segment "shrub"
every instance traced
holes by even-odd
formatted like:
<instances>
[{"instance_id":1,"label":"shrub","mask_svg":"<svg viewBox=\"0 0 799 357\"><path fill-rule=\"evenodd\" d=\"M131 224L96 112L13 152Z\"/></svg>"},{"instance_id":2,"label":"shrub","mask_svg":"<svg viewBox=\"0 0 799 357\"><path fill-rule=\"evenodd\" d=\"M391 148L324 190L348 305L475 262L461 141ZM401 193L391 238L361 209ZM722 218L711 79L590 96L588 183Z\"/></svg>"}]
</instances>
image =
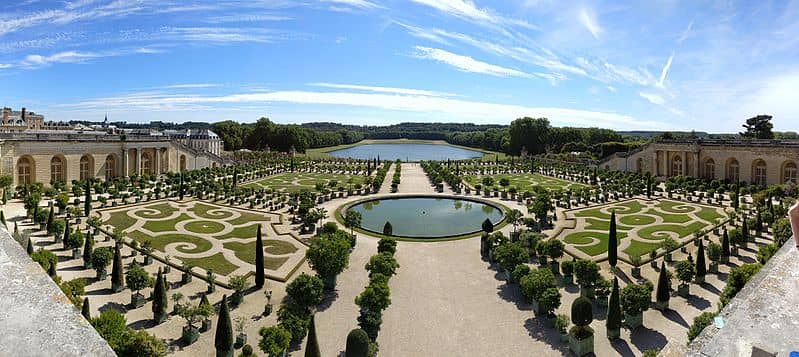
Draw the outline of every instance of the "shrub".
<instances>
[{"instance_id":1,"label":"shrub","mask_svg":"<svg viewBox=\"0 0 799 357\"><path fill-rule=\"evenodd\" d=\"M504 243L493 249L492 253L494 260L496 260L502 268L507 271L512 271L517 265L525 263L528 261L528 252L517 243Z\"/></svg>"},{"instance_id":2,"label":"shrub","mask_svg":"<svg viewBox=\"0 0 799 357\"><path fill-rule=\"evenodd\" d=\"M773 243L758 247L757 259L760 264L764 264L779 250L779 246Z\"/></svg>"},{"instance_id":3,"label":"shrub","mask_svg":"<svg viewBox=\"0 0 799 357\"><path fill-rule=\"evenodd\" d=\"M365 266L365 270L369 271L370 276L373 274L378 273L388 277L395 275L396 271L399 267L399 265L394 257L391 253L383 252L372 256L369 261Z\"/></svg>"},{"instance_id":4,"label":"shrub","mask_svg":"<svg viewBox=\"0 0 799 357\"><path fill-rule=\"evenodd\" d=\"M286 288L286 292L291 301L301 307L307 309L318 304L322 301L324 291L323 283L320 278L303 273L302 273L289 283Z\"/></svg>"},{"instance_id":5,"label":"shrub","mask_svg":"<svg viewBox=\"0 0 799 357\"><path fill-rule=\"evenodd\" d=\"M527 275L528 275L531 270L531 269L528 265L524 264L518 264L514 269L511 274L512 275L512 279L516 282L520 282L523 277Z\"/></svg>"},{"instance_id":6,"label":"shrub","mask_svg":"<svg viewBox=\"0 0 799 357\"><path fill-rule=\"evenodd\" d=\"M49 271L51 265L57 265L58 259L56 255L50 251L40 248L34 252L31 256L32 260L38 263L45 271Z\"/></svg>"},{"instance_id":7,"label":"shrub","mask_svg":"<svg viewBox=\"0 0 799 357\"><path fill-rule=\"evenodd\" d=\"M572 322L575 326L571 332L578 340L592 335L594 333L589 326L593 319L593 314L591 301L585 297L579 296L573 303L571 307L571 318Z\"/></svg>"},{"instance_id":8,"label":"shrub","mask_svg":"<svg viewBox=\"0 0 799 357\"><path fill-rule=\"evenodd\" d=\"M523 293L525 297L538 301L547 289L557 287L557 282L551 270L547 268L532 269L529 274L521 278L520 285Z\"/></svg>"},{"instance_id":9,"label":"shrub","mask_svg":"<svg viewBox=\"0 0 799 357\"><path fill-rule=\"evenodd\" d=\"M595 262L586 260L579 260L574 263L574 271L577 282L582 286L591 286L597 282L600 278L599 269L598 265Z\"/></svg>"},{"instance_id":10,"label":"shrub","mask_svg":"<svg viewBox=\"0 0 799 357\"><path fill-rule=\"evenodd\" d=\"M354 329L348 334L346 342L345 357L370 357L370 341L368 336L364 330L360 329Z\"/></svg>"},{"instance_id":11,"label":"shrub","mask_svg":"<svg viewBox=\"0 0 799 357\"><path fill-rule=\"evenodd\" d=\"M676 264L675 269L678 280L679 280L685 284L689 283L693 278L695 274L695 268L694 264L687 260L683 260Z\"/></svg>"},{"instance_id":12,"label":"shrub","mask_svg":"<svg viewBox=\"0 0 799 357\"><path fill-rule=\"evenodd\" d=\"M714 262L718 262L720 260L722 252L722 248L720 244L713 242L712 242L708 244L707 249L707 255L710 260Z\"/></svg>"},{"instance_id":13,"label":"shrub","mask_svg":"<svg viewBox=\"0 0 799 357\"><path fill-rule=\"evenodd\" d=\"M719 303L721 307L726 306L726 305L762 267L758 262L753 264L744 264L738 267L733 268L728 276L726 285L720 296L720 300Z\"/></svg>"},{"instance_id":14,"label":"shrub","mask_svg":"<svg viewBox=\"0 0 799 357\"><path fill-rule=\"evenodd\" d=\"M396 252L396 248L397 244L396 240L392 238L384 237L379 240L378 245L378 253L389 253L392 255Z\"/></svg>"},{"instance_id":15,"label":"shrub","mask_svg":"<svg viewBox=\"0 0 799 357\"><path fill-rule=\"evenodd\" d=\"M693 322L688 331L687 334L689 342L693 341L701 332L703 329L711 324L717 314L712 312L704 312L698 316L694 318Z\"/></svg>"},{"instance_id":16,"label":"shrub","mask_svg":"<svg viewBox=\"0 0 799 357\"><path fill-rule=\"evenodd\" d=\"M620 295L620 303L625 313L629 315L635 315L640 314L649 309L651 301L651 288L643 284L629 284L622 289Z\"/></svg>"},{"instance_id":17,"label":"shrub","mask_svg":"<svg viewBox=\"0 0 799 357\"><path fill-rule=\"evenodd\" d=\"M263 327L259 332L261 336L261 340L259 344L260 349L270 357L283 357L283 352L290 344L292 336L290 332L280 326Z\"/></svg>"}]
</instances>

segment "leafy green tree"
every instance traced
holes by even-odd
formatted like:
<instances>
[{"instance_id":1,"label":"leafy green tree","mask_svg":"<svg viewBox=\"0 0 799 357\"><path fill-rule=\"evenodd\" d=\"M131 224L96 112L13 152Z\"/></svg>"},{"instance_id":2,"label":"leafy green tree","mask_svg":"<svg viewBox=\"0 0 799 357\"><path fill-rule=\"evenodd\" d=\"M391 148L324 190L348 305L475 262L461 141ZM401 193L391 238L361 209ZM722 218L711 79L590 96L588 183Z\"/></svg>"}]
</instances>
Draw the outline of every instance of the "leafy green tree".
<instances>
[{"instance_id":1,"label":"leafy green tree","mask_svg":"<svg viewBox=\"0 0 799 357\"><path fill-rule=\"evenodd\" d=\"M348 265L350 249L350 245L345 232L339 231L331 235L320 235L311 239L311 243L306 253L309 264L325 282L326 289L333 289L336 276L342 272Z\"/></svg>"},{"instance_id":2,"label":"leafy green tree","mask_svg":"<svg viewBox=\"0 0 799 357\"><path fill-rule=\"evenodd\" d=\"M310 317L307 311L295 304L282 304L278 310L277 315L277 319L280 326L290 333L292 341L301 341L304 336L305 336Z\"/></svg>"},{"instance_id":3,"label":"leafy green tree","mask_svg":"<svg viewBox=\"0 0 799 357\"><path fill-rule=\"evenodd\" d=\"M629 315L637 315L642 313L648 309L651 303L651 288L644 284L629 284L622 289L620 293L620 302L624 312Z\"/></svg>"},{"instance_id":4,"label":"leafy green tree","mask_svg":"<svg viewBox=\"0 0 799 357\"><path fill-rule=\"evenodd\" d=\"M702 331L706 327L710 325L713 321L717 313L711 312L704 312L698 316L694 318L693 322L689 329L687 333L689 342L693 341Z\"/></svg>"},{"instance_id":5,"label":"leafy green tree","mask_svg":"<svg viewBox=\"0 0 799 357\"><path fill-rule=\"evenodd\" d=\"M541 249L543 255L547 257L552 258L553 263L557 262L557 259L563 256L564 252L564 246L562 241L553 238L546 241L542 242L543 246Z\"/></svg>"},{"instance_id":6,"label":"leafy green tree","mask_svg":"<svg viewBox=\"0 0 799 357\"><path fill-rule=\"evenodd\" d=\"M92 268L97 272L97 276L100 277L105 274L105 269L111 262L114 258L114 251L109 247L102 247L95 249L92 253Z\"/></svg>"},{"instance_id":7,"label":"leafy green tree","mask_svg":"<svg viewBox=\"0 0 799 357\"><path fill-rule=\"evenodd\" d=\"M375 311L381 311L386 309L391 303L389 286L388 286L386 277L376 274L374 274L370 282L361 294L355 298L355 302L362 310Z\"/></svg>"},{"instance_id":8,"label":"leafy green tree","mask_svg":"<svg viewBox=\"0 0 799 357\"><path fill-rule=\"evenodd\" d=\"M387 253L393 255L396 251L397 242L394 238L384 237L378 241L378 253Z\"/></svg>"},{"instance_id":9,"label":"leafy green tree","mask_svg":"<svg viewBox=\"0 0 799 357\"><path fill-rule=\"evenodd\" d=\"M313 314L310 319L308 336L306 345L305 350L305 357L321 357L321 354L316 334L315 319Z\"/></svg>"},{"instance_id":10,"label":"leafy green tree","mask_svg":"<svg viewBox=\"0 0 799 357\"><path fill-rule=\"evenodd\" d=\"M370 357L370 342L369 338L367 334L364 330L360 329L354 329L348 334L346 342L345 357Z\"/></svg>"},{"instance_id":11,"label":"leafy green tree","mask_svg":"<svg viewBox=\"0 0 799 357\"><path fill-rule=\"evenodd\" d=\"M362 220L362 215L360 212L353 210L347 210L344 219L344 223L345 227L350 229L350 234L354 234L354 229L360 227Z\"/></svg>"},{"instance_id":12,"label":"leafy green tree","mask_svg":"<svg viewBox=\"0 0 799 357\"><path fill-rule=\"evenodd\" d=\"M574 272L576 280L580 286L585 287L590 287L594 285L600 278L599 269L598 265L594 261L582 260L577 260L574 264Z\"/></svg>"},{"instance_id":13,"label":"leafy green tree","mask_svg":"<svg viewBox=\"0 0 799 357\"><path fill-rule=\"evenodd\" d=\"M536 269L533 269L525 276L520 279L520 285L523 295L529 299L538 301L547 289L557 287L557 282L554 275L550 269L544 268L540 268Z\"/></svg>"},{"instance_id":14,"label":"leafy green tree","mask_svg":"<svg viewBox=\"0 0 799 357\"><path fill-rule=\"evenodd\" d=\"M221 302L220 312L219 312L214 346L215 346L217 357L226 356L233 356L234 347L233 332L231 319L227 299L227 295L223 295Z\"/></svg>"},{"instance_id":15,"label":"leafy green tree","mask_svg":"<svg viewBox=\"0 0 799 357\"><path fill-rule=\"evenodd\" d=\"M50 271L52 266L57 265L58 259L56 255L52 252L48 250L42 249L44 248L40 248L31 255L31 259L36 262L46 271Z\"/></svg>"},{"instance_id":16,"label":"leafy green tree","mask_svg":"<svg viewBox=\"0 0 799 357\"><path fill-rule=\"evenodd\" d=\"M510 153L518 155L525 149L531 155L543 153L549 142L551 133L551 128L548 119L544 118L533 118L525 117L512 121L508 130L509 140L508 149Z\"/></svg>"},{"instance_id":17,"label":"leafy green tree","mask_svg":"<svg viewBox=\"0 0 799 357\"><path fill-rule=\"evenodd\" d=\"M112 309L107 309L98 316L92 319L90 322L95 329L106 341L115 352L118 352L124 349L128 342L127 327L125 317L119 311Z\"/></svg>"},{"instance_id":18,"label":"leafy green tree","mask_svg":"<svg viewBox=\"0 0 799 357\"><path fill-rule=\"evenodd\" d=\"M166 346L160 338L148 333L144 330L137 330L129 328L126 331L127 339L127 343L124 349L117 354L121 357L154 357L165 356L167 353Z\"/></svg>"},{"instance_id":19,"label":"leafy green tree","mask_svg":"<svg viewBox=\"0 0 799 357\"><path fill-rule=\"evenodd\" d=\"M137 264L134 264L127 272L125 275L126 277L126 285L130 290L134 291L138 294L140 290L147 288L152 287L153 281L148 272L143 268Z\"/></svg>"},{"instance_id":20,"label":"leafy green tree","mask_svg":"<svg viewBox=\"0 0 799 357\"><path fill-rule=\"evenodd\" d=\"M606 328L610 331L617 331L621 328L622 322L622 314L620 302L620 295L618 283L618 278L614 276L613 284L609 301L608 310L608 315L606 321Z\"/></svg>"},{"instance_id":21,"label":"leafy green tree","mask_svg":"<svg viewBox=\"0 0 799 357\"><path fill-rule=\"evenodd\" d=\"M288 347L291 341L292 336L287 330L280 326L271 326L262 328L259 333L261 336L261 340L259 344L260 349L270 357L282 357L284 352Z\"/></svg>"},{"instance_id":22,"label":"leafy green tree","mask_svg":"<svg viewBox=\"0 0 799 357\"><path fill-rule=\"evenodd\" d=\"M364 330L372 341L374 341L377 339L382 323L382 311L378 310L362 310L359 315L357 319L359 327Z\"/></svg>"},{"instance_id":23,"label":"leafy green tree","mask_svg":"<svg viewBox=\"0 0 799 357\"><path fill-rule=\"evenodd\" d=\"M518 265L523 263L527 263L528 259L528 253L519 243L504 243L493 249L492 252L493 257L504 270L510 272Z\"/></svg>"},{"instance_id":24,"label":"leafy green tree","mask_svg":"<svg viewBox=\"0 0 799 357\"><path fill-rule=\"evenodd\" d=\"M572 322L575 326L571 332L578 339L583 339L592 335L593 335L593 331L589 326L593 320L593 314L591 301L585 297L580 296L572 303L571 310L571 316Z\"/></svg>"},{"instance_id":25,"label":"leafy green tree","mask_svg":"<svg viewBox=\"0 0 799 357\"><path fill-rule=\"evenodd\" d=\"M312 276L302 273L289 283L286 288L286 292L291 301L306 310L318 304L322 301L324 293L324 288L322 280L316 276Z\"/></svg>"},{"instance_id":26,"label":"leafy green tree","mask_svg":"<svg viewBox=\"0 0 799 357\"><path fill-rule=\"evenodd\" d=\"M553 313L561 304L561 295L558 289L554 287L550 287L543 292L537 301L538 301L541 310L548 315L553 315Z\"/></svg>"},{"instance_id":27,"label":"leafy green tree","mask_svg":"<svg viewBox=\"0 0 799 357\"><path fill-rule=\"evenodd\" d=\"M380 253L372 256L365 266L365 270L369 271L370 276L376 273L382 274L387 277L390 277L396 274L396 271L400 266L392 254L385 252L387 253Z\"/></svg>"},{"instance_id":28,"label":"leafy green tree","mask_svg":"<svg viewBox=\"0 0 799 357\"><path fill-rule=\"evenodd\" d=\"M616 221L615 210L611 213L609 233L608 250L608 261L611 267L615 268L617 264L617 252L618 248L617 233Z\"/></svg>"},{"instance_id":29,"label":"leafy green tree","mask_svg":"<svg viewBox=\"0 0 799 357\"><path fill-rule=\"evenodd\" d=\"M70 249L80 248L84 243L84 236L82 232L78 231L74 231L65 238L64 242L65 248Z\"/></svg>"},{"instance_id":30,"label":"leafy green tree","mask_svg":"<svg viewBox=\"0 0 799 357\"><path fill-rule=\"evenodd\" d=\"M675 267L675 271L678 279L684 284L690 283L695 275L695 269L694 264L687 260L684 260L677 263Z\"/></svg>"},{"instance_id":31,"label":"leafy green tree","mask_svg":"<svg viewBox=\"0 0 799 357\"><path fill-rule=\"evenodd\" d=\"M739 133L743 138L764 139L774 139L773 126L771 122L772 116L768 115L757 115L746 120L745 124L741 126L746 130Z\"/></svg>"},{"instance_id":32,"label":"leafy green tree","mask_svg":"<svg viewBox=\"0 0 799 357\"><path fill-rule=\"evenodd\" d=\"M255 273L255 286L259 289L263 287L265 283L264 260L264 250L262 238L261 224L258 224L257 228L255 254L255 266L256 264Z\"/></svg>"}]
</instances>

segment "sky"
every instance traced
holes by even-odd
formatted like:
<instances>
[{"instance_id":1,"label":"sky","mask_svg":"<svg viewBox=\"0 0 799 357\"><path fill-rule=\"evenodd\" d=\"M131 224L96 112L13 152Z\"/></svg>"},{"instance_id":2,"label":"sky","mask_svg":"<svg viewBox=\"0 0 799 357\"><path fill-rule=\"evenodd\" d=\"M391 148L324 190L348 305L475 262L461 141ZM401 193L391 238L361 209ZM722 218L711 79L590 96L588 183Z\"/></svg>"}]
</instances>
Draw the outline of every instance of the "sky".
<instances>
[{"instance_id":1,"label":"sky","mask_svg":"<svg viewBox=\"0 0 799 357\"><path fill-rule=\"evenodd\" d=\"M799 1L651 1L465 0L250 0L246 1L148 0L2 0L0 6L0 105L31 110L45 115L47 120L103 120L137 122L156 120L172 122L233 120L250 123L263 116L281 124L319 121L379 125L403 122L462 122L507 124L519 117L547 117L554 126L604 127L620 130L687 130L736 133L745 119L760 114L771 114L776 131L799 131Z\"/></svg>"}]
</instances>

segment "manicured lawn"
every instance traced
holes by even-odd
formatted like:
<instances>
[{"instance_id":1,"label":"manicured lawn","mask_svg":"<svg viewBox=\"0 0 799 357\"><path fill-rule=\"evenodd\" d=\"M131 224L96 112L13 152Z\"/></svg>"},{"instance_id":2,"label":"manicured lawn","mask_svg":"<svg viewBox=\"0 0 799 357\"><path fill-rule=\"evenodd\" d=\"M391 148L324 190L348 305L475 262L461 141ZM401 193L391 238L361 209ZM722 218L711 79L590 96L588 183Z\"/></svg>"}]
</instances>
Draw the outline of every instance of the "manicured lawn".
<instances>
[{"instance_id":1,"label":"manicured lawn","mask_svg":"<svg viewBox=\"0 0 799 357\"><path fill-rule=\"evenodd\" d=\"M660 210L672 213L688 213L692 212L696 210L696 206L690 204L674 201L664 200L659 202L657 206Z\"/></svg>"},{"instance_id":2,"label":"manicured lawn","mask_svg":"<svg viewBox=\"0 0 799 357\"><path fill-rule=\"evenodd\" d=\"M635 214L637 215L632 215L624 216L619 219L619 223L634 226L648 225L656 222L656 218L646 215L641 215Z\"/></svg>"},{"instance_id":3,"label":"manicured lawn","mask_svg":"<svg viewBox=\"0 0 799 357\"><path fill-rule=\"evenodd\" d=\"M227 260L221 252L208 257L198 258L189 258L183 257L178 258L185 263L200 267L206 270L211 269L213 270L215 274L227 275L235 271L238 267Z\"/></svg>"},{"instance_id":4,"label":"manicured lawn","mask_svg":"<svg viewBox=\"0 0 799 357\"><path fill-rule=\"evenodd\" d=\"M595 232L591 231L583 231L570 234L563 240L567 243L580 244L588 244L593 242L593 238L600 240L595 244L586 246L580 245L573 246L591 256L595 256L603 253L607 251L609 237L608 233ZM623 232L617 232L617 236L620 240L627 237L627 233Z\"/></svg>"},{"instance_id":5,"label":"manicured lawn","mask_svg":"<svg viewBox=\"0 0 799 357\"><path fill-rule=\"evenodd\" d=\"M196 215L202 218L211 219L226 219L233 216L233 212L228 211L223 208L216 206L199 203L195 203L195 204L192 210ZM208 211L215 210L212 212Z\"/></svg>"},{"instance_id":6,"label":"manicured lawn","mask_svg":"<svg viewBox=\"0 0 799 357\"><path fill-rule=\"evenodd\" d=\"M194 233L209 234L214 234L222 231L226 227L222 224L217 222L211 221L193 221L185 224L185 229L189 231Z\"/></svg>"},{"instance_id":7,"label":"manicured lawn","mask_svg":"<svg viewBox=\"0 0 799 357\"><path fill-rule=\"evenodd\" d=\"M365 177L360 175L331 174L321 173L316 173L284 172L259 181L248 184L244 187L269 188L276 191L287 192L296 192L304 190L315 190L317 182L329 189L336 189L341 186L346 190L352 185L353 189L356 184L363 184ZM330 183L336 181L336 187L330 186Z\"/></svg>"},{"instance_id":8,"label":"manicured lawn","mask_svg":"<svg viewBox=\"0 0 799 357\"><path fill-rule=\"evenodd\" d=\"M633 240L628 248L623 251L631 257L637 256L648 255L652 250L660 247L661 243L650 243Z\"/></svg>"},{"instance_id":9,"label":"manicured lawn","mask_svg":"<svg viewBox=\"0 0 799 357\"><path fill-rule=\"evenodd\" d=\"M229 221L227 222L235 226L240 225L251 222L268 222L270 221L269 217L263 216L265 215L244 211L240 211L241 216L235 219Z\"/></svg>"},{"instance_id":10,"label":"manicured lawn","mask_svg":"<svg viewBox=\"0 0 799 357\"><path fill-rule=\"evenodd\" d=\"M146 206L147 210L137 211L134 214L144 219L160 219L167 218L177 210L166 203L161 203L154 205ZM153 213L152 210L158 211Z\"/></svg>"},{"instance_id":11,"label":"manicured lawn","mask_svg":"<svg viewBox=\"0 0 799 357\"><path fill-rule=\"evenodd\" d=\"M153 232L162 232L175 231L175 225L180 222L186 220L191 219L185 213L174 219L168 220L148 220L142 227Z\"/></svg>"},{"instance_id":12,"label":"manicured lawn","mask_svg":"<svg viewBox=\"0 0 799 357\"><path fill-rule=\"evenodd\" d=\"M254 224L246 226L234 228L231 232L220 236L214 237L218 239L239 238L251 238L257 236L257 230L258 224Z\"/></svg>"},{"instance_id":13,"label":"manicured lawn","mask_svg":"<svg viewBox=\"0 0 799 357\"><path fill-rule=\"evenodd\" d=\"M560 179L541 175L536 173L532 174L527 173L523 174L509 174L487 175L494 179L494 185L499 186L499 180L503 178L507 178L511 186L515 186L519 192L530 191L535 186L541 186L550 190L562 190L581 187L587 187L584 184ZM484 176L470 176L464 176L464 180L473 186L481 184Z\"/></svg>"},{"instance_id":14,"label":"manicured lawn","mask_svg":"<svg viewBox=\"0 0 799 357\"><path fill-rule=\"evenodd\" d=\"M610 228L610 222L609 218L605 220L592 218L586 218L586 224L587 222L586 230L596 230L601 231L608 232ZM629 230L632 228L627 226L619 225L617 221L617 230Z\"/></svg>"},{"instance_id":15,"label":"manicured lawn","mask_svg":"<svg viewBox=\"0 0 799 357\"><path fill-rule=\"evenodd\" d=\"M122 231L134 225L137 221L137 219L129 216L126 211L118 211L110 214L110 218L104 222L104 224L113 226L116 230Z\"/></svg>"},{"instance_id":16,"label":"manicured lawn","mask_svg":"<svg viewBox=\"0 0 799 357\"><path fill-rule=\"evenodd\" d=\"M139 231L134 231L127 234L133 239L139 242L140 244L147 240L150 240L154 249L162 251L165 251L165 246L169 244L178 242L187 244L181 244L175 248L179 252L192 254L204 252L210 250L212 246L210 242L204 239L189 235L175 233L152 236L147 235Z\"/></svg>"},{"instance_id":17,"label":"manicured lawn","mask_svg":"<svg viewBox=\"0 0 799 357\"><path fill-rule=\"evenodd\" d=\"M701 219L711 223L715 224L718 219L724 218L723 214L718 213L716 209L711 208L707 207L703 207L696 215Z\"/></svg>"},{"instance_id":18,"label":"manicured lawn","mask_svg":"<svg viewBox=\"0 0 799 357\"><path fill-rule=\"evenodd\" d=\"M638 232L639 237L651 240L660 240L665 239L669 235L662 232L674 232L681 238L685 237L701 229L707 225L703 222L693 222L687 225L667 224L662 224L645 227Z\"/></svg>"},{"instance_id":19,"label":"manicured lawn","mask_svg":"<svg viewBox=\"0 0 799 357\"><path fill-rule=\"evenodd\" d=\"M680 223L680 224L689 222L693 219L687 214L671 213L667 213L655 210L647 210L645 213L658 216L662 218L664 223Z\"/></svg>"},{"instance_id":20,"label":"manicured lawn","mask_svg":"<svg viewBox=\"0 0 799 357\"><path fill-rule=\"evenodd\" d=\"M291 244L282 241L272 240L264 240L264 251L269 254L264 256L264 265L267 269L276 270L288 260L288 257L275 257L270 255L282 255L291 254L297 251L297 248ZM236 256L240 259L251 264L255 265L255 242L242 243L234 242L224 243L226 248L233 250Z\"/></svg>"},{"instance_id":21,"label":"manicured lawn","mask_svg":"<svg viewBox=\"0 0 799 357\"><path fill-rule=\"evenodd\" d=\"M607 206L597 207L585 210L580 210L575 213L575 217L593 217L605 220L609 220L611 215L608 213L601 212L608 206L608 211L615 211L618 217L623 214L626 215L641 212L645 205L637 201L628 201Z\"/></svg>"}]
</instances>

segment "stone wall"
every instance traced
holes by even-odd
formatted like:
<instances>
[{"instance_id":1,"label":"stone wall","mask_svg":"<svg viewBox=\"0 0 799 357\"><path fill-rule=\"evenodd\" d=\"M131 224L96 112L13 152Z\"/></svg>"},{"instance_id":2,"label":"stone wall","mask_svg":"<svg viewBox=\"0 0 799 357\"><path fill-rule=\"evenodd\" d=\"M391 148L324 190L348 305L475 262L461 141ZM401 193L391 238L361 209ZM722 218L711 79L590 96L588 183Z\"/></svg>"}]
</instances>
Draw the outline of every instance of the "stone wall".
<instances>
[{"instance_id":1,"label":"stone wall","mask_svg":"<svg viewBox=\"0 0 799 357\"><path fill-rule=\"evenodd\" d=\"M0 355L13 356L115 356L109 345L91 326L39 265L31 260L24 250L10 235L5 227L0 227Z\"/></svg>"}]
</instances>

